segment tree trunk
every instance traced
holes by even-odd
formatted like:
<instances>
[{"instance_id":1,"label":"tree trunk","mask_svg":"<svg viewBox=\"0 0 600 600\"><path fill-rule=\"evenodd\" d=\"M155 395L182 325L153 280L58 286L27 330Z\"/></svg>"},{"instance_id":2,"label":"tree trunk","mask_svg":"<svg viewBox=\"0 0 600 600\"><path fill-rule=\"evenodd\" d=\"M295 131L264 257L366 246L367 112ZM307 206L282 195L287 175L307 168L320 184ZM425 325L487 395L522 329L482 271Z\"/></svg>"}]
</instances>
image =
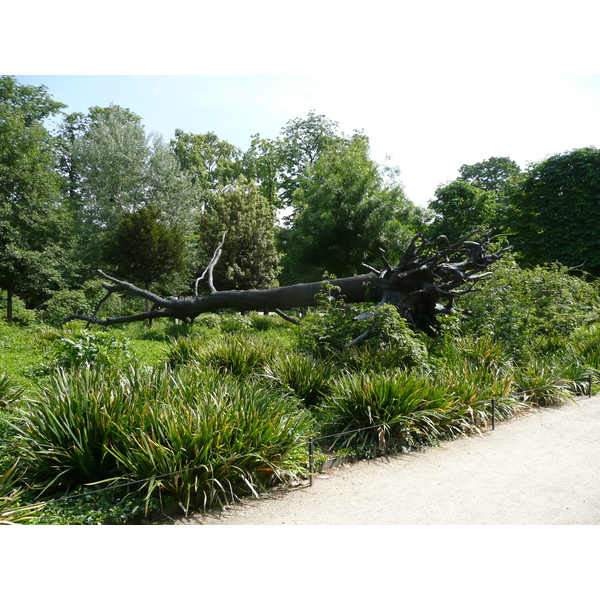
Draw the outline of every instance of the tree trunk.
<instances>
[{"instance_id":1,"label":"tree trunk","mask_svg":"<svg viewBox=\"0 0 600 600\"><path fill-rule=\"evenodd\" d=\"M12 323L13 315L13 293L11 289L7 290L7 300L6 315L6 319L8 323Z\"/></svg>"},{"instance_id":2,"label":"tree trunk","mask_svg":"<svg viewBox=\"0 0 600 600\"><path fill-rule=\"evenodd\" d=\"M381 271L364 264L372 273L328 281L330 295L343 297L346 303L368 302L394 305L415 331L422 331L435 338L441 329L436 316L456 311L453 304L457 297L475 291L474 284L490 273L483 272L511 248L506 248L487 255L484 245L491 240L489 236L482 242L469 241L469 235L451 246L445 237L416 244L423 237L420 233L412 241L399 264L392 268L381 250L381 257L385 267ZM225 309L233 309L240 312L268 310L278 312L285 310L310 307L318 304L318 294L323 291L324 282L304 283L272 289L217 291L212 284L212 268L216 261L213 256L209 276L209 285L213 291L208 295L183 298L163 298L99 271L111 283L103 283L107 293L92 316L72 315L67 320L78 319L102 325L109 325L165 317L177 319L190 323L200 314ZM102 302L115 292L128 292L145 299L153 308L137 315L99 319L95 317ZM366 319L373 313L366 313L360 317Z\"/></svg>"}]
</instances>

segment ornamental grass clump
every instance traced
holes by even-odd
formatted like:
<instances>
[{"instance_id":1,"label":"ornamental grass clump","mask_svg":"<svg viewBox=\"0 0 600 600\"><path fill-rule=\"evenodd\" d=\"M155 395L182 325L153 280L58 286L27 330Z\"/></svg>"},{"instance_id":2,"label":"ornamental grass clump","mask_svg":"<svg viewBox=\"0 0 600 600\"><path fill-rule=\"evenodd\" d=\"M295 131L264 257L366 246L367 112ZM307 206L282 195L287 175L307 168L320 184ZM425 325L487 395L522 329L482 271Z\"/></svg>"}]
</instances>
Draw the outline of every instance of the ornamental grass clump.
<instances>
[{"instance_id":1,"label":"ornamental grass clump","mask_svg":"<svg viewBox=\"0 0 600 600\"><path fill-rule=\"evenodd\" d=\"M535 407L560 406L573 397L571 381L562 376L555 362L550 359L537 357L529 360L524 364L515 369L514 375L515 383L515 394L524 402Z\"/></svg>"},{"instance_id":2,"label":"ornamental grass clump","mask_svg":"<svg viewBox=\"0 0 600 600\"><path fill-rule=\"evenodd\" d=\"M14 378L4 373L0 373L0 409L8 407L12 403L22 397L25 391L25 387L17 384Z\"/></svg>"},{"instance_id":3,"label":"ornamental grass clump","mask_svg":"<svg viewBox=\"0 0 600 600\"><path fill-rule=\"evenodd\" d=\"M59 369L44 382L36 396L19 405L13 426L17 432L17 449L30 476L43 486L65 488L71 488L80 484L93 482L120 475L117 462L109 450L115 446L127 444L127 435L136 422L134 418L136 397L123 379L113 370L93 367L87 364L76 371Z\"/></svg>"},{"instance_id":4,"label":"ornamental grass clump","mask_svg":"<svg viewBox=\"0 0 600 600\"><path fill-rule=\"evenodd\" d=\"M446 418L446 413L452 410L453 401L445 392L421 376L417 376L407 371L397 371L386 376L375 373L349 373L338 378L335 382L331 393L323 404L323 421L328 424L323 430L327 433L342 433L346 435L332 438L335 445L356 448L364 452L383 452L390 449L409 448L436 443L441 439L456 434L457 423L450 423Z\"/></svg>"},{"instance_id":5,"label":"ornamental grass clump","mask_svg":"<svg viewBox=\"0 0 600 600\"><path fill-rule=\"evenodd\" d=\"M265 378L276 386L291 393L307 407L318 406L330 391L332 379L335 369L332 362L315 358L302 352L293 351L276 357L266 365L263 374Z\"/></svg>"},{"instance_id":6,"label":"ornamental grass clump","mask_svg":"<svg viewBox=\"0 0 600 600\"><path fill-rule=\"evenodd\" d=\"M115 370L95 369L87 365L78 372L59 370L46 382L36 398L20 404L15 421L16 450L26 470L24 479L39 490L54 493L96 484L95 490L108 486L110 482L129 482L137 492L145 491L148 505L159 494L162 500L175 499L188 508L190 503L207 508L222 504L243 494L253 493L265 486L297 476L306 468L306 441L312 430L312 416L287 395L253 381L242 382L222 373L192 365L175 371L169 368Z\"/></svg>"},{"instance_id":7,"label":"ornamental grass clump","mask_svg":"<svg viewBox=\"0 0 600 600\"><path fill-rule=\"evenodd\" d=\"M267 363L273 359L276 353L276 347L267 339L250 335L238 334L220 338L202 347L198 361L199 363L239 378L243 378L255 375L261 371Z\"/></svg>"},{"instance_id":8,"label":"ornamental grass clump","mask_svg":"<svg viewBox=\"0 0 600 600\"><path fill-rule=\"evenodd\" d=\"M255 494L267 485L292 479L302 473L306 463L306 441L311 433L312 419L307 412L300 410L290 398L272 389L267 389L252 381L243 382L191 368L170 377L170 388L145 407L142 425L130 434L128 448L114 452L122 469L134 480L151 479L144 483L148 496L159 493L180 501L186 510L192 505L207 508L222 505L248 493ZM156 477L161 473L174 473L168 477Z\"/></svg>"},{"instance_id":9,"label":"ornamental grass clump","mask_svg":"<svg viewBox=\"0 0 600 600\"><path fill-rule=\"evenodd\" d=\"M164 353L166 363L173 368L190 363L197 362L200 360L203 354L203 339L195 335L188 335L175 338L169 338L167 346Z\"/></svg>"}]
</instances>

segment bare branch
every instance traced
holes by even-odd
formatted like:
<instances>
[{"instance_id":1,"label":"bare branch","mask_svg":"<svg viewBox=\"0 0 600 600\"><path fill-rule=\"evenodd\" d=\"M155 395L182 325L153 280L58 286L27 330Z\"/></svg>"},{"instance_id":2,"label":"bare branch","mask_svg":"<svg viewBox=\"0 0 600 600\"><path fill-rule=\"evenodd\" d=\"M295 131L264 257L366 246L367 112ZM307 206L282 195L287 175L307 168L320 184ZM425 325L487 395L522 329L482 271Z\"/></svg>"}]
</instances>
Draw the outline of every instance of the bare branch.
<instances>
[{"instance_id":1,"label":"bare branch","mask_svg":"<svg viewBox=\"0 0 600 600\"><path fill-rule=\"evenodd\" d=\"M205 270L200 277L196 279L194 290L195 296L198 297L198 285L199 281L203 279L208 272L208 282L209 288L212 293L218 292L214 286L213 279L213 272L214 268L218 261L222 253L222 249L225 239L227 231L223 232L223 233L221 242L215 251L208 265Z\"/></svg>"}]
</instances>

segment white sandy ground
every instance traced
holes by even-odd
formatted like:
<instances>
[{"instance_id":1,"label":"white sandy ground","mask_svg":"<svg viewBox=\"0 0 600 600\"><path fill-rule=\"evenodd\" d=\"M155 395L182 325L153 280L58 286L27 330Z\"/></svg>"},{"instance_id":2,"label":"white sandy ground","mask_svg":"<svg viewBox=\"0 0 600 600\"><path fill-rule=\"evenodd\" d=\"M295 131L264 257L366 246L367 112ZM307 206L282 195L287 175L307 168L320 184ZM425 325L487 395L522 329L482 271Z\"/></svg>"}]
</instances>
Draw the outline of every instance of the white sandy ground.
<instances>
[{"instance_id":1,"label":"white sandy ground","mask_svg":"<svg viewBox=\"0 0 600 600\"><path fill-rule=\"evenodd\" d=\"M544 408L496 425L495 429L478 436L458 439L423 451L342 466L315 477L313 486L304 485L283 492L279 491L220 511L195 514L171 522L175 524L233 525L600 525L600 394L592 398L582 397L559 408Z\"/></svg>"}]
</instances>

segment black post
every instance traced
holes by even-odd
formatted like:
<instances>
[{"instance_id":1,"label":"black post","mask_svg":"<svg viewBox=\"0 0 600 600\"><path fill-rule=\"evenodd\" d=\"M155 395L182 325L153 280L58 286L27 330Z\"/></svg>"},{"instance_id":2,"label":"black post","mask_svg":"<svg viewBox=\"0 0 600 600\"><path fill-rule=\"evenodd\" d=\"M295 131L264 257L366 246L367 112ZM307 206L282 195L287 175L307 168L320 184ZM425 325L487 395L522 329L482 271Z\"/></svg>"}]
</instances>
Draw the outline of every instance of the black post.
<instances>
[{"instance_id":1,"label":"black post","mask_svg":"<svg viewBox=\"0 0 600 600\"><path fill-rule=\"evenodd\" d=\"M496 429L495 428L495 398L492 398L492 430Z\"/></svg>"},{"instance_id":2,"label":"black post","mask_svg":"<svg viewBox=\"0 0 600 600\"><path fill-rule=\"evenodd\" d=\"M309 438L309 485L312 486L313 484L313 474L314 460L313 437Z\"/></svg>"},{"instance_id":3,"label":"black post","mask_svg":"<svg viewBox=\"0 0 600 600\"><path fill-rule=\"evenodd\" d=\"M593 391L592 386L593 377L591 373L589 375L589 396L591 399Z\"/></svg>"}]
</instances>

